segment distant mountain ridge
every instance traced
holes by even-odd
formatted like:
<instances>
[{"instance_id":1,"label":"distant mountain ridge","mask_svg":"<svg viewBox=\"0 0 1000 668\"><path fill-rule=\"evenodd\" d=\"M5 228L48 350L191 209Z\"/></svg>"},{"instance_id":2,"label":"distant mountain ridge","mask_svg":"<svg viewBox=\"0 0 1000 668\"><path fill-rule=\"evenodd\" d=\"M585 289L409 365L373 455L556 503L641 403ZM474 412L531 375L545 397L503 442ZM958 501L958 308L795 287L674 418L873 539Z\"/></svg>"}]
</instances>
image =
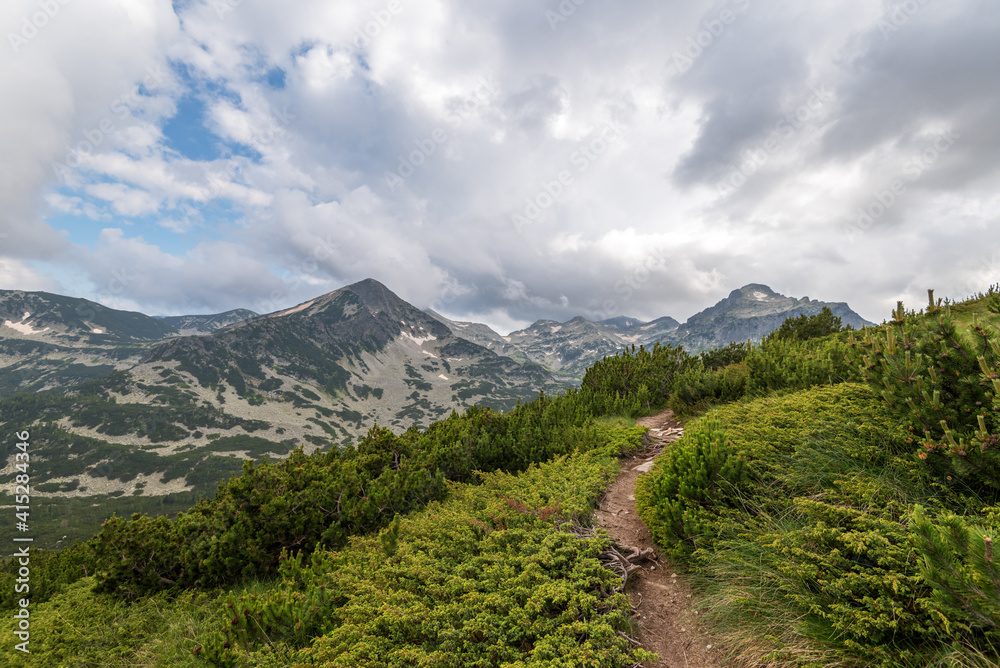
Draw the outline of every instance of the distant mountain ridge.
<instances>
[{"instance_id":1,"label":"distant mountain ridge","mask_svg":"<svg viewBox=\"0 0 1000 668\"><path fill-rule=\"evenodd\" d=\"M614 354L631 345L651 347L657 343L679 345L692 354L742 341L756 341L778 328L786 318L817 314L826 306L846 324L858 329L875 323L868 322L842 302L827 302L782 296L764 284L749 284L732 292L713 306L693 315L683 325L668 315L646 323L635 317L625 316L594 322L578 316L568 321L538 320L528 327L503 336L484 325L473 323L457 323L435 313L431 315L444 322L461 327L461 334L503 355L513 356L518 353L551 371L557 378L569 382L579 382L588 368L603 357Z\"/></svg>"},{"instance_id":2,"label":"distant mountain ridge","mask_svg":"<svg viewBox=\"0 0 1000 668\"><path fill-rule=\"evenodd\" d=\"M499 355L505 356L520 362L526 362L530 359L520 349L513 345L501 335L486 325L481 323L458 321L451 320L427 308L425 312L435 319L447 326L457 335L492 351Z\"/></svg>"},{"instance_id":3,"label":"distant mountain ridge","mask_svg":"<svg viewBox=\"0 0 1000 668\"><path fill-rule=\"evenodd\" d=\"M729 296L710 307L692 316L683 324L679 326L665 342L681 345L691 353L728 345L729 343L749 340L759 341L762 337L775 330L788 318L793 318L803 314L809 316L820 313L824 307L830 308L834 315L841 318L842 324L858 329L875 324L864 319L843 302L824 302L803 297L798 299L778 294L764 284L749 284L731 292Z\"/></svg>"},{"instance_id":4,"label":"distant mountain ridge","mask_svg":"<svg viewBox=\"0 0 1000 668\"><path fill-rule=\"evenodd\" d=\"M0 290L0 429L32 431L32 488L38 498L79 497L111 506L125 516L136 508L130 497L155 497L188 504L240 469L243 458L284 457L297 445L309 450L349 445L376 424L399 431L423 426L477 403L505 410L544 391L553 394L579 381L591 363L634 344L681 343L690 351L765 334L793 315L819 312L824 302L784 297L759 284L747 285L681 325L668 315L648 323L626 315L596 323L579 316L564 323L544 319L504 337L479 323L453 321L409 304L376 280L368 279L263 316L241 309L213 315L158 318L108 308L86 300L44 293ZM831 305L851 324L863 323L844 303ZM13 473L10 461L0 475Z\"/></svg>"},{"instance_id":5,"label":"distant mountain ridge","mask_svg":"<svg viewBox=\"0 0 1000 668\"><path fill-rule=\"evenodd\" d=\"M29 292L3 289L0 293L0 334L6 338L28 336L49 341L78 342L82 336L95 343L105 342L111 339L148 341L157 340L177 333L176 327L169 323L140 313L112 309L86 299L69 297L43 292Z\"/></svg>"},{"instance_id":6,"label":"distant mountain ridge","mask_svg":"<svg viewBox=\"0 0 1000 668\"><path fill-rule=\"evenodd\" d=\"M235 323L206 336L176 338L158 345L142 361L143 366L171 362L179 363L178 369L192 375L198 384L215 383L231 376L251 390L263 386L288 387L297 383L311 383L311 392L329 395L331 409L341 415L341 424L333 429L352 439L376 423L404 428L413 423L426 424L457 408L484 400L502 408L556 387L554 379L541 366L504 357L454 334L448 326L396 296L382 284L370 278L284 310Z\"/></svg>"},{"instance_id":7,"label":"distant mountain ridge","mask_svg":"<svg viewBox=\"0 0 1000 668\"><path fill-rule=\"evenodd\" d=\"M505 337L481 323L456 321L430 310L422 312L395 296L385 285L369 279L321 296L297 306L264 316L243 308L217 314L152 317L136 312L118 311L87 300L42 292L0 291L0 362L7 373L0 376L0 397L19 390L35 391L67 388L80 381L99 377L137 365L155 344L172 339L233 331L269 318L299 314L323 320L323 315L346 289L355 295L358 303L343 305L350 313L333 310L346 317L362 304L372 317L335 325L328 322L339 341L330 349L344 355L346 349L384 346L390 339L404 334L415 339L433 331L442 334L441 325L455 336L482 347L519 365L534 363L553 375L544 382L578 383L591 364L630 345L674 344L694 353L738 341L757 340L778 327L786 318L816 314L826 305L845 323L857 328L869 324L843 302L829 302L781 296L766 285L752 283L731 292L729 296L682 323L667 315L647 323L629 315L593 322L579 316L568 321L540 320ZM407 319L412 326L397 328L388 321ZM260 333L268 328L262 324L247 330ZM224 338L226 345L236 345L238 338Z\"/></svg>"},{"instance_id":8,"label":"distant mountain ridge","mask_svg":"<svg viewBox=\"0 0 1000 668\"><path fill-rule=\"evenodd\" d=\"M504 410L543 391L555 392L563 387L547 370L525 358L512 360L455 334L449 326L401 299L378 281L368 279L265 316L241 308L219 314L155 318L138 313L118 311L85 300L41 293L0 292L0 342L0 395L47 390L73 391L78 382L91 381L87 388L123 406L165 403L172 408L193 402L210 410L244 419L260 413L273 428L265 438L291 433L317 445L352 441L376 423L402 430L414 425L426 425L456 409L482 402ZM308 433L310 421L321 428L321 435ZM65 428L73 432L73 417L65 414ZM121 431L121 426L91 425Z\"/></svg>"},{"instance_id":9,"label":"distant mountain ridge","mask_svg":"<svg viewBox=\"0 0 1000 668\"><path fill-rule=\"evenodd\" d=\"M568 380L581 380L588 367L598 360L617 353L625 346L628 329L622 330L618 327L593 322L579 316L563 323L551 320L539 320L527 328L510 333L503 339L522 351L531 360L550 370L559 377Z\"/></svg>"},{"instance_id":10,"label":"distant mountain ridge","mask_svg":"<svg viewBox=\"0 0 1000 668\"><path fill-rule=\"evenodd\" d=\"M0 290L0 397L19 391L33 392L65 389L83 381L107 376L115 371L127 369L137 364L151 345L168 338L191 334L205 333L256 315L251 311L239 309L221 314L156 318L137 312L117 310L86 299L70 297L44 292L29 292L17 290Z\"/></svg>"},{"instance_id":11,"label":"distant mountain ridge","mask_svg":"<svg viewBox=\"0 0 1000 668\"><path fill-rule=\"evenodd\" d=\"M178 335L184 336L210 333L222 328L247 320L252 319L260 315L247 309L235 309L218 314L198 315L162 316L157 318L170 325L176 329Z\"/></svg>"}]
</instances>

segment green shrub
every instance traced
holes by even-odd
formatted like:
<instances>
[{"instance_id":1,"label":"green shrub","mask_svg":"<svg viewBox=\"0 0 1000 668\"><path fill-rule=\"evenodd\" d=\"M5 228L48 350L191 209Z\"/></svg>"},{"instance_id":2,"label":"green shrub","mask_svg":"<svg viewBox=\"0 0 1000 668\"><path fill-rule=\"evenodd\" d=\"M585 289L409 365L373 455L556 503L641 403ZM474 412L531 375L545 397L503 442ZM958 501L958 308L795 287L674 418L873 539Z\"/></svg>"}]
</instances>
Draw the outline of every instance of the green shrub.
<instances>
[{"instance_id":1,"label":"green shrub","mask_svg":"<svg viewBox=\"0 0 1000 668\"><path fill-rule=\"evenodd\" d=\"M728 405L689 425L688 434L664 455L648 476L640 479L636 495L640 511L658 541L693 569L706 596L702 605L716 626L716 641L744 660L799 665L923 667L933 663L954 645L970 652L988 652L989 642L948 630L961 615L943 610L921 568L921 559L914 542L912 510L915 499L940 507L955 498L915 475L917 462L908 455L907 432L868 386L846 383ZM744 456L742 481L736 486L717 473L714 490L706 473L723 468L737 453ZM693 434L725 446L699 464L684 441ZM681 480L696 480L682 491Z\"/></svg>"},{"instance_id":2,"label":"green shrub","mask_svg":"<svg viewBox=\"0 0 1000 668\"><path fill-rule=\"evenodd\" d=\"M695 358L688 356L680 347L664 346L657 343L651 349L631 347L614 356L606 357L588 369L582 381L581 393L588 402L590 411L596 415L617 414L632 416L647 412L654 407L665 403L673 386L674 376L697 363Z\"/></svg>"},{"instance_id":3,"label":"green shrub","mask_svg":"<svg viewBox=\"0 0 1000 668\"><path fill-rule=\"evenodd\" d=\"M850 349L842 337L835 336L824 339L813 339L805 342L792 339L777 339L764 342L746 358L748 368L747 395L752 396L762 396L774 391L797 391L820 385L827 385L860 380L856 366L850 356Z\"/></svg>"},{"instance_id":4,"label":"green shrub","mask_svg":"<svg viewBox=\"0 0 1000 668\"><path fill-rule=\"evenodd\" d=\"M987 643L1000 647L1000 573L994 552L994 542L1000 530L1000 508L987 508L980 520L970 520L951 513L944 513L932 520L918 504L914 511L914 542L922 560L920 567L922 578L934 591L935 609L949 634L961 638L970 644Z\"/></svg>"},{"instance_id":5,"label":"green shrub","mask_svg":"<svg viewBox=\"0 0 1000 668\"><path fill-rule=\"evenodd\" d=\"M778 329L765 336L763 341L791 340L804 341L810 339L825 337L839 332L854 329L849 325L843 327L841 318L834 315L829 307L824 306L820 313L809 316L802 314L796 317L787 318Z\"/></svg>"},{"instance_id":6,"label":"green shrub","mask_svg":"<svg viewBox=\"0 0 1000 668\"><path fill-rule=\"evenodd\" d=\"M564 457L513 476L504 473L482 474L482 485L455 485L447 502L434 502L423 512L401 519L379 536L355 538L342 553L318 552L307 558L300 554L283 560L281 585L260 596L230 596L226 604L230 619L223 629L208 639L201 653L217 666L270 665L276 655L284 655L286 662L337 666L432 665L616 666L654 657L632 648L618 632L628 628L631 609L626 596L615 591L620 583L596 558L609 544L605 534L583 539L566 530L570 520L588 515L615 468L609 458L591 453Z\"/></svg>"},{"instance_id":7,"label":"green shrub","mask_svg":"<svg viewBox=\"0 0 1000 668\"><path fill-rule=\"evenodd\" d=\"M278 464L245 462L242 476L224 482L215 498L201 502L175 520L135 514L129 522L115 516L105 522L100 533L91 541L99 564L98 580L102 591L114 591L132 597L152 591L192 587L214 587L272 573L284 548L312 549L321 542L338 546L350 535L370 531L383 525L387 513L404 512L444 495L444 476L423 465L419 458L401 458L393 465L386 459L403 453L401 441L386 430L372 430L358 454L340 455L337 451L308 457L298 449Z\"/></svg>"},{"instance_id":8,"label":"green shrub","mask_svg":"<svg viewBox=\"0 0 1000 668\"><path fill-rule=\"evenodd\" d=\"M720 368L710 369L697 366L687 369L676 376L668 405L677 415L685 416L704 411L714 404L731 402L742 398L746 393L746 388L749 377L749 370L745 361Z\"/></svg>"},{"instance_id":9,"label":"green shrub","mask_svg":"<svg viewBox=\"0 0 1000 668\"><path fill-rule=\"evenodd\" d=\"M174 520L135 515L129 521L113 516L93 539L101 591L114 591L132 597L164 589L210 588L274 574L283 549L311 551L320 546L342 546L349 537L379 530L395 515L422 508L428 501L445 498L445 480L472 481L476 471L521 471L536 463L574 451L596 451L617 454L640 443L644 429L623 430L597 426L578 391L554 398L543 396L504 415L478 406L435 423L423 432L414 428L398 436L383 428L372 428L356 449L334 450L306 456L299 449L278 464L245 462L242 475L221 484L215 498L204 500Z\"/></svg>"},{"instance_id":10,"label":"green shrub","mask_svg":"<svg viewBox=\"0 0 1000 668\"><path fill-rule=\"evenodd\" d=\"M11 642L0 654L0 666L48 668L58 666L97 668L134 668L141 665L150 668L196 668L206 663L192 655L199 635L222 622L221 605L218 592L200 593L173 599L161 593L128 603L113 595L96 593L94 577L79 579L47 603L33 600L30 609L30 653L24 654L13 649L15 619L5 614L0 622L0 633Z\"/></svg>"},{"instance_id":11,"label":"green shrub","mask_svg":"<svg viewBox=\"0 0 1000 668\"><path fill-rule=\"evenodd\" d=\"M32 548L29 555L32 577L30 583L29 599L35 604L44 602L64 591L74 582L95 572L95 559L89 544L78 541L59 551ZM24 593L16 591L19 565L17 558L4 560L0 568L0 610L16 609L18 600L25 597Z\"/></svg>"},{"instance_id":12,"label":"green shrub","mask_svg":"<svg viewBox=\"0 0 1000 668\"><path fill-rule=\"evenodd\" d=\"M881 395L890 409L908 424L912 441L921 441L914 454L924 463L924 471L940 484L977 496L986 504L1000 501L1000 385L997 372L1000 367L1000 342L995 331L975 323L968 333L960 331L948 309L934 303L933 291L929 291L929 305L924 313L906 312L900 302L892 320L881 327L865 331L859 340L851 339L855 359L865 378Z\"/></svg>"},{"instance_id":13,"label":"green shrub","mask_svg":"<svg viewBox=\"0 0 1000 668\"><path fill-rule=\"evenodd\" d=\"M701 352L699 356L703 365L706 370L715 370L720 369L743 362L753 347L750 341L745 342L734 342L724 347Z\"/></svg>"},{"instance_id":14,"label":"green shrub","mask_svg":"<svg viewBox=\"0 0 1000 668\"><path fill-rule=\"evenodd\" d=\"M738 487L745 481L745 457L732 449L726 442L726 436L717 423L703 420L695 429L688 432L660 458L650 475L644 478L636 493L640 513L657 541L675 555L685 555L704 544L701 539L712 532L712 523L718 520L720 509L735 506L739 495Z\"/></svg>"}]
</instances>

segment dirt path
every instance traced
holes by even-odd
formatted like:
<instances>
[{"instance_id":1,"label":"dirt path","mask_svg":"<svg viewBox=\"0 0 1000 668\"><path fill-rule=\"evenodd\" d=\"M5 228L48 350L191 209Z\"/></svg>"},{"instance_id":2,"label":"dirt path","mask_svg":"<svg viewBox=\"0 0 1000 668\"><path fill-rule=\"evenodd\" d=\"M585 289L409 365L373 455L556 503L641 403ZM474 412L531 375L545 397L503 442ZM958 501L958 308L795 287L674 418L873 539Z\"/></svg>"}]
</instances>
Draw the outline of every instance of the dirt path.
<instances>
[{"instance_id":1,"label":"dirt path","mask_svg":"<svg viewBox=\"0 0 1000 668\"><path fill-rule=\"evenodd\" d=\"M648 471L656 457L666 446L679 438L683 431L670 410L642 419L637 422L650 428L647 438L648 448L623 462L620 476L610 484L595 513L596 525L604 528L623 554L635 551L628 548L653 549L655 560L634 561L641 567L629 574L626 589L637 611L635 619L641 629L639 638L642 647L659 655L659 661L645 665L649 668L691 668L716 667L722 665L715 651L711 650L712 640L697 630L698 621L693 599L685 577L676 571L655 545L648 529L636 513L634 490L638 476Z\"/></svg>"}]
</instances>

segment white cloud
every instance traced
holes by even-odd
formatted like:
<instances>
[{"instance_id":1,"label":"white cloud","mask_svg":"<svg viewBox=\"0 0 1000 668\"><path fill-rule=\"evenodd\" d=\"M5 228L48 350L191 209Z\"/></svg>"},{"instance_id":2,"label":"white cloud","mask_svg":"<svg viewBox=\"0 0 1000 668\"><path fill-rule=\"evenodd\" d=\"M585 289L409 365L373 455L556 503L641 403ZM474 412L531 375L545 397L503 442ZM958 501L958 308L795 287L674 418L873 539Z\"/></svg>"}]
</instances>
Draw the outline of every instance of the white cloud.
<instances>
[{"instance_id":1,"label":"white cloud","mask_svg":"<svg viewBox=\"0 0 1000 668\"><path fill-rule=\"evenodd\" d=\"M118 183L100 183L87 186L85 189L88 194L94 197L108 201L116 213L123 216L139 216L157 211L161 203L147 192Z\"/></svg>"},{"instance_id":2,"label":"white cloud","mask_svg":"<svg viewBox=\"0 0 1000 668\"><path fill-rule=\"evenodd\" d=\"M24 262L12 259L0 258L0 289L34 291L47 291L58 292L61 288L57 281L48 276L41 273Z\"/></svg>"},{"instance_id":3,"label":"white cloud","mask_svg":"<svg viewBox=\"0 0 1000 668\"><path fill-rule=\"evenodd\" d=\"M988 282L995 265L984 250L1000 243L996 195L1000 171L999 91L991 85L1000 62L1000 9L986 0L930 3L886 40L877 28L885 6L880 0L812 2L808 7L732 1L585 3L553 31L540 4L438 1L409 5L386 19L386 2L245 2L220 15L209 2L184 3L180 19L166 0L143 5L98 0L70 4L18 54L0 54L0 88L10 93L0 111L0 224L9 235L0 257L67 258L90 273L98 290L114 279L104 268L141 262L142 274L112 296L148 309L284 305L371 275L420 306L443 303L454 317L476 314L504 328L533 320L604 312L684 318L747 282L763 282L786 294L847 301L874 320L900 297L920 300L925 286L961 296L974 279ZM168 148L163 129L185 92L207 101L206 127L230 144L234 155L196 161ZM117 216L153 215L149 226L104 233L93 248L74 247L41 219L48 211L100 217L84 194L107 201ZM113 126L58 193L52 163L86 141L105 119ZM907 187L873 224L857 230L858 209L867 207L898 178ZM909 179L906 164L948 130L961 138ZM168 59L177 67L138 96L134 87ZM34 3L18 0L7 5L3 26L15 26ZM705 27L727 7L740 10L719 36ZM682 73L673 65L693 39L705 42ZM535 206L539 215L520 230L511 219ZM265 77L277 68L284 71L284 88L270 88ZM720 193L719 183L735 175L739 185ZM221 241L208 243L190 233L195 229ZM125 100L128 115L112 111Z\"/></svg>"}]
</instances>

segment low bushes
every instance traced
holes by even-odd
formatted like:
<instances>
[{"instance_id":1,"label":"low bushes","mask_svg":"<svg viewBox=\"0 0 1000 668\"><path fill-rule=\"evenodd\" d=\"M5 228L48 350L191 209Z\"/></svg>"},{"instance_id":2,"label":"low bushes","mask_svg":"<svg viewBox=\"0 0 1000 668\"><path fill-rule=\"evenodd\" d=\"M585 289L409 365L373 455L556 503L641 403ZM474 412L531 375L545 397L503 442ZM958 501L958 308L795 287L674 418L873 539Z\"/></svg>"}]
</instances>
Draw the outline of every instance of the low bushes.
<instances>
[{"instance_id":1,"label":"low bushes","mask_svg":"<svg viewBox=\"0 0 1000 668\"><path fill-rule=\"evenodd\" d=\"M606 534L581 527L617 467L614 450L607 448L569 454L514 474L500 472L476 474L470 483L447 483L448 496L406 516L396 515L382 531L349 538L340 550L282 551L275 577L250 580L231 589L148 593L126 602L120 595L95 590L93 577L77 580L48 602L33 603L31 611L32 653L0 665L46 666L59 665L177 668L201 666L370 666L401 665L624 666L656 657L633 647L626 636L634 635L628 598L618 590L622 582L597 559L609 544ZM641 444L643 429L617 430L614 447L634 449ZM0 622L0 633L9 636L15 621L8 616ZM616 428L605 422L598 428L609 432Z\"/></svg>"},{"instance_id":2,"label":"low bushes","mask_svg":"<svg viewBox=\"0 0 1000 668\"><path fill-rule=\"evenodd\" d=\"M996 632L996 571L985 559L985 539L998 528L991 514L954 489L938 484L911 450L907 427L870 387L847 383L729 405L694 421L684 436L640 482L637 497L641 514L660 543L692 568L700 581L709 618L716 624L716 640L748 664L771 661L782 665L920 667L959 660L975 666L977 656L988 656L1000 639ZM959 521L948 509L961 510L967 516Z\"/></svg>"},{"instance_id":3,"label":"low bushes","mask_svg":"<svg viewBox=\"0 0 1000 668\"><path fill-rule=\"evenodd\" d=\"M620 666L651 656L633 649L617 631L628 629L631 609L625 594L614 593L619 582L596 558L608 545L607 537L581 538L568 530L570 521L587 515L614 469L607 457L584 454L561 458L514 476L501 473L485 474L481 486L454 486L448 501L431 504L424 512L399 520L379 536L357 538L342 552L289 557L283 560L281 584L263 596L230 596L226 606L233 618L199 651L217 666L277 666L276 659L303 665L345 666L426 665Z\"/></svg>"}]
</instances>

